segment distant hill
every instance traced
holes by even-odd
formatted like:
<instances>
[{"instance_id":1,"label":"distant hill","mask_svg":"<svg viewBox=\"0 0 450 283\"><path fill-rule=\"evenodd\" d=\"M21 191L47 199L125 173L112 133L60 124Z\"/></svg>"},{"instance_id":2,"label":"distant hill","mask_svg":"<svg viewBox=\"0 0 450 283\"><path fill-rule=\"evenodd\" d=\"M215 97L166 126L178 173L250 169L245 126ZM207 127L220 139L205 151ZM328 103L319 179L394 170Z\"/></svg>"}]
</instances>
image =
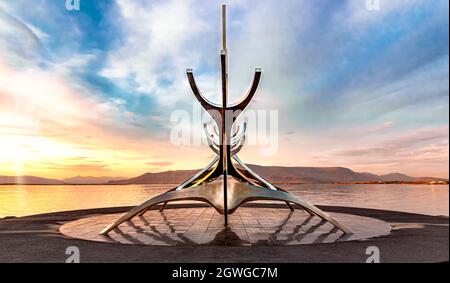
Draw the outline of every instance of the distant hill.
<instances>
[{"instance_id":1,"label":"distant hill","mask_svg":"<svg viewBox=\"0 0 450 283\"><path fill-rule=\"evenodd\" d=\"M398 173L390 173L392 174L381 175L380 178L384 181L395 181L412 182L417 181L420 179L426 179L426 177L418 178L408 176L404 174Z\"/></svg>"},{"instance_id":2,"label":"distant hill","mask_svg":"<svg viewBox=\"0 0 450 283\"><path fill-rule=\"evenodd\" d=\"M383 175L378 175L366 172L355 172L348 168L340 167L296 167L270 166L248 165L254 171L275 184L330 183L419 183L442 182L449 182L445 179L432 177L413 177L398 173L394 173ZM12 176L0 176L0 184L15 184L19 182L23 184L49 185L66 184L105 184L116 185L139 184L177 184L184 181L199 171L197 170L178 170L174 171L167 171L156 173L146 173L136 177L127 179L121 179L117 177L100 177L78 176L61 180L43 178L34 176L23 176L19 178Z\"/></svg>"},{"instance_id":3,"label":"distant hill","mask_svg":"<svg viewBox=\"0 0 450 283\"><path fill-rule=\"evenodd\" d=\"M65 183L59 180L39 177L33 176L18 176L20 177L12 176L0 176L0 184L26 184L47 185L56 185L63 184Z\"/></svg>"},{"instance_id":4,"label":"distant hill","mask_svg":"<svg viewBox=\"0 0 450 283\"><path fill-rule=\"evenodd\" d=\"M125 179L122 177L114 177L104 176L100 177L86 176L75 176L77 177L66 178L62 180L64 183L69 184L104 184L110 181Z\"/></svg>"},{"instance_id":5,"label":"distant hill","mask_svg":"<svg viewBox=\"0 0 450 283\"><path fill-rule=\"evenodd\" d=\"M112 180L106 183L108 184L115 184L113 185L129 184L174 184L182 182L190 177L199 170L177 170L175 171L168 171L156 173L146 173L142 175L133 178L120 180Z\"/></svg>"},{"instance_id":6,"label":"distant hill","mask_svg":"<svg viewBox=\"0 0 450 283\"><path fill-rule=\"evenodd\" d=\"M252 170L268 179L269 180L275 183L323 183L346 182L364 182L369 180L374 181L378 181L378 178L370 178L365 174L355 172L347 168L341 167L294 167L272 166L267 166L249 165Z\"/></svg>"},{"instance_id":7,"label":"distant hill","mask_svg":"<svg viewBox=\"0 0 450 283\"><path fill-rule=\"evenodd\" d=\"M303 183L369 183L398 182L420 182L424 183L434 181L448 181L447 179L428 177L413 177L398 173L389 174L381 176L365 172L361 173L355 172L350 169L342 167L295 167L269 166L249 165L250 168L273 183L290 183L294 184ZM110 181L106 184L154 184L179 183L185 180L199 170L178 170L176 171L168 171L157 173L147 173L133 178L120 180Z\"/></svg>"}]
</instances>

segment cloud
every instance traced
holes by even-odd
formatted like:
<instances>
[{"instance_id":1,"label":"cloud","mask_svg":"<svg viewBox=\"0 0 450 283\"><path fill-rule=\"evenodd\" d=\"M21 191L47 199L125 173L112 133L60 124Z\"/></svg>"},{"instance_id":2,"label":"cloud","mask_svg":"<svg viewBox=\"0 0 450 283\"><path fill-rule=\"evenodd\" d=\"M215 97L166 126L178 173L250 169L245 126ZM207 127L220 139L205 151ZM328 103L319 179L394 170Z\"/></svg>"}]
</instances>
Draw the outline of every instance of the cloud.
<instances>
[{"instance_id":1,"label":"cloud","mask_svg":"<svg viewBox=\"0 0 450 283\"><path fill-rule=\"evenodd\" d=\"M322 137L326 142L319 153L311 154L305 157L310 162L318 164L326 164L350 167L355 170L383 174L391 171L407 173L416 176L425 176L423 175L448 177L449 133L449 129L447 125L442 127L434 127L415 129L399 132L393 128L381 134L377 132L358 134L354 135L353 143L349 144L341 138L335 136L331 138ZM334 147L325 148L330 144L334 144Z\"/></svg>"},{"instance_id":2,"label":"cloud","mask_svg":"<svg viewBox=\"0 0 450 283\"><path fill-rule=\"evenodd\" d=\"M34 30L16 18L6 13L0 6L0 50L3 55L3 60L6 60L10 64L18 67L23 66L27 59L31 59L36 58L41 44L39 38L35 33L37 29Z\"/></svg>"},{"instance_id":3,"label":"cloud","mask_svg":"<svg viewBox=\"0 0 450 283\"><path fill-rule=\"evenodd\" d=\"M412 152L411 147L420 146L424 143L437 141L448 140L449 131L447 127L437 127L439 128L423 129L416 131L397 134L393 134L387 139L381 142L378 140L375 142L372 141L370 146L363 146L365 147L355 146L351 149L335 152L335 155L340 156L349 156L347 157L356 156L394 156L408 152ZM429 147L429 145L425 145L420 151L425 153L424 149Z\"/></svg>"},{"instance_id":4,"label":"cloud","mask_svg":"<svg viewBox=\"0 0 450 283\"><path fill-rule=\"evenodd\" d=\"M117 110L110 104L99 101L96 101L94 97L84 97L77 94L60 79L49 73L38 71L28 71L18 72L0 63L0 90L2 115L8 115L11 119L2 119L2 125L21 127L29 125L36 127L36 130L42 130L47 133L66 132L73 131L73 135L81 130L85 132L92 128L99 128L102 123L108 123L108 119L111 120ZM104 118L101 120L97 119L100 117Z\"/></svg>"},{"instance_id":5,"label":"cloud","mask_svg":"<svg viewBox=\"0 0 450 283\"><path fill-rule=\"evenodd\" d=\"M152 162L148 162L145 164L152 166L160 167L164 167L169 166L173 164L173 162L163 161L156 161Z\"/></svg>"},{"instance_id":6,"label":"cloud","mask_svg":"<svg viewBox=\"0 0 450 283\"><path fill-rule=\"evenodd\" d=\"M366 11L363 1L286 1L229 1L228 26L230 101L235 101L245 93L252 78L254 67L263 67L263 79L250 108L279 110L280 133L280 152L271 162L277 164L326 166L335 164L362 169L390 170L400 168L413 173L445 171L443 160L448 159L448 140L441 133L448 133L448 1L382 1L382 9L378 12ZM58 157L67 160L81 156L86 157L81 164L102 160L115 170L133 175L148 160L173 160L173 164L163 165L172 168L200 167L207 158L208 149L201 147L174 147L168 142L169 116L174 109L192 110L193 97L186 80L185 69L193 67L200 88L208 98L218 101L220 93L219 61L220 39L220 6L212 1L150 0L130 1L118 0L104 4L94 0L77 13L69 13L56 1L42 0L30 9L28 0L0 2L0 131L3 156L26 158L47 158L54 163ZM242 151L252 162L265 164L268 160L258 155L258 148L247 147Z\"/></svg>"},{"instance_id":7,"label":"cloud","mask_svg":"<svg viewBox=\"0 0 450 283\"><path fill-rule=\"evenodd\" d=\"M185 77L185 68L200 58L200 52L189 46L197 46L203 42L202 38L210 28L203 20L204 16L202 7L191 1L172 0L168 1L122 1L118 0L117 5L120 11L117 25L124 35L123 44L109 53L106 65L99 74L113 81L126 90L140 94L150 95L166 108L176 102L190 99L186 92L187 83Z\"/></svg>"},{"instance_id":8,"label":"cloud","mask_svg":"<svg viewBox=\"0 0 450 283\"><path fill-rule=\"evenodd\" d=\"M89 163L67 164L61 164L55 163L49 162L51 163L46 163L42 164L45 169L49 170L60 170L65 171L80 172L84 173L91 172L105 172L112 171L108 168L108 164L95 164Z\"/></svg>"}]
</instances>

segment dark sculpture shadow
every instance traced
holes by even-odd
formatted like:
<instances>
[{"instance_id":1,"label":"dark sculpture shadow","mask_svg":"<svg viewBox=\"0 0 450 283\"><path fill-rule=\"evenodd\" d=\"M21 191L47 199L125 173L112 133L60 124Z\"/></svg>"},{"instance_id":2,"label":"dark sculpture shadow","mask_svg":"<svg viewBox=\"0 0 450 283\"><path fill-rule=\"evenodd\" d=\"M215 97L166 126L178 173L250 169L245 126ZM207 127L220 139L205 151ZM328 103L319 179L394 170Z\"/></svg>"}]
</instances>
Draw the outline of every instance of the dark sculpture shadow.
<instances>
[{"instance_id":1,"label":"dark sculpture shadow","mask_svg":"<svg viewBox=\"0 0 450 283\"><path fill-rule=\"evenodd\" d=\"M302 223L297 220L295 225L290 221L296 212L290 211L288 215L282 220L280 224L272 226L261 226L257 228L240 227L234 227L233 223L227 227L219 229L200 229L198 235L186 233L188 229L184 230L179 230L175 227L183 220L178 219L174 222L169 219L165 213L161 210L162 223L156 224L151 224L144 215L138 217L139 225L132 221L127 221L128 227L126 232L120 227L112 230L121 238L131 243L145 245L182 246L197 246L201 245L214 246L256 246L279 245L293 245L305 243L327 243L345 240L345 234L337 228L331 225L326 221L310 214ZM109 242L121 242L120 239L115 239L110 236L106 236ZM142 237L148 237L151 241L142 241ZM321 219L316 224L313 220ZM323 225L327 225L332 227L327 228ZM253 232L246 231L251 229Z\"/></svg>"}]
</instances>

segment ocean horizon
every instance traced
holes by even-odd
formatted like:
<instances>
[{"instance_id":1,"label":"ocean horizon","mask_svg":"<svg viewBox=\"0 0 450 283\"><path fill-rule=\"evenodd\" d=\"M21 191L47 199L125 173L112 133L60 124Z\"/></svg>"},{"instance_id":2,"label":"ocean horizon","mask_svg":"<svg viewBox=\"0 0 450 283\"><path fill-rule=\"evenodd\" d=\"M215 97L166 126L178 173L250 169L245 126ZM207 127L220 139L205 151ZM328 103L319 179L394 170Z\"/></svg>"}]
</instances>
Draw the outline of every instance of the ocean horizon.
<instances>
[{"instance_id":1,"label":"ocean horizon","mask_svg":"<svg viewBox=\"0 0 450 283\"><path fill-rule=\"evenodd\" d=\"M128 206L135 206L152 197L171 189L174 185L166 184L144 184L140 185L0 185L0 217L16 217L64 211L109 207ZM302 184L282 186L288 191L306 200L318 205L323 205L370 208L430 215L440 215L449 216L449 202L448 185L385 184Z\"/></svg>"}]
</instances>

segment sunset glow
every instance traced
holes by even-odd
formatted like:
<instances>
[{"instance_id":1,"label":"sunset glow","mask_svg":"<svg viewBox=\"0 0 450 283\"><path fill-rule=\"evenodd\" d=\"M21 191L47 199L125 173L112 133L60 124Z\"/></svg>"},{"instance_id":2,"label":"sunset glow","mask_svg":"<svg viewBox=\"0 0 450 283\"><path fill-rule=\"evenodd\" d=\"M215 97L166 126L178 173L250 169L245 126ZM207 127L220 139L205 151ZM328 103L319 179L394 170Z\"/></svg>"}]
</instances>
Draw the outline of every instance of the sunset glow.
<instances>
[{"instance_id":1,"label":"sunset glow","mask_svg":"<svg viewBox=\"0 0 450 283\"><path fill-rule=\"evenodd\" d=\"M185 68L196 68L200 84L210 99L217 99L219 94L218 57L219 44L217 31L220 14L215 3L193 4L188 1L85 1L80 11L68 11L56 1L46 0L33 9L23 9L30 4L28 0L0 1L0 175L31 175L61 179L78 175L132 177L143 173L179 169L202 168L214 154L205 145L175 146L169 140L171 126L170 115L176 109L192 110L192 96L185 75ZM255 8L249 1L229 1L233 8L230 18L230 89L232 102L247 89L254 67L263 67L265 76L250 108L279 110L279 150L270 159L260 155L258 145L247 146L241 153L248 163L288 166L344 166L356 171L380 174L399 172L415 176L432 176L448 178L449 129L448 124L449 73L448 38L448 1L411 1L401 5L388 0L380 12L366 11L351 1L340 3L289 2L266 1ZM287 21L260 20L281 18Z\"/></svg>"}]
</instances>

